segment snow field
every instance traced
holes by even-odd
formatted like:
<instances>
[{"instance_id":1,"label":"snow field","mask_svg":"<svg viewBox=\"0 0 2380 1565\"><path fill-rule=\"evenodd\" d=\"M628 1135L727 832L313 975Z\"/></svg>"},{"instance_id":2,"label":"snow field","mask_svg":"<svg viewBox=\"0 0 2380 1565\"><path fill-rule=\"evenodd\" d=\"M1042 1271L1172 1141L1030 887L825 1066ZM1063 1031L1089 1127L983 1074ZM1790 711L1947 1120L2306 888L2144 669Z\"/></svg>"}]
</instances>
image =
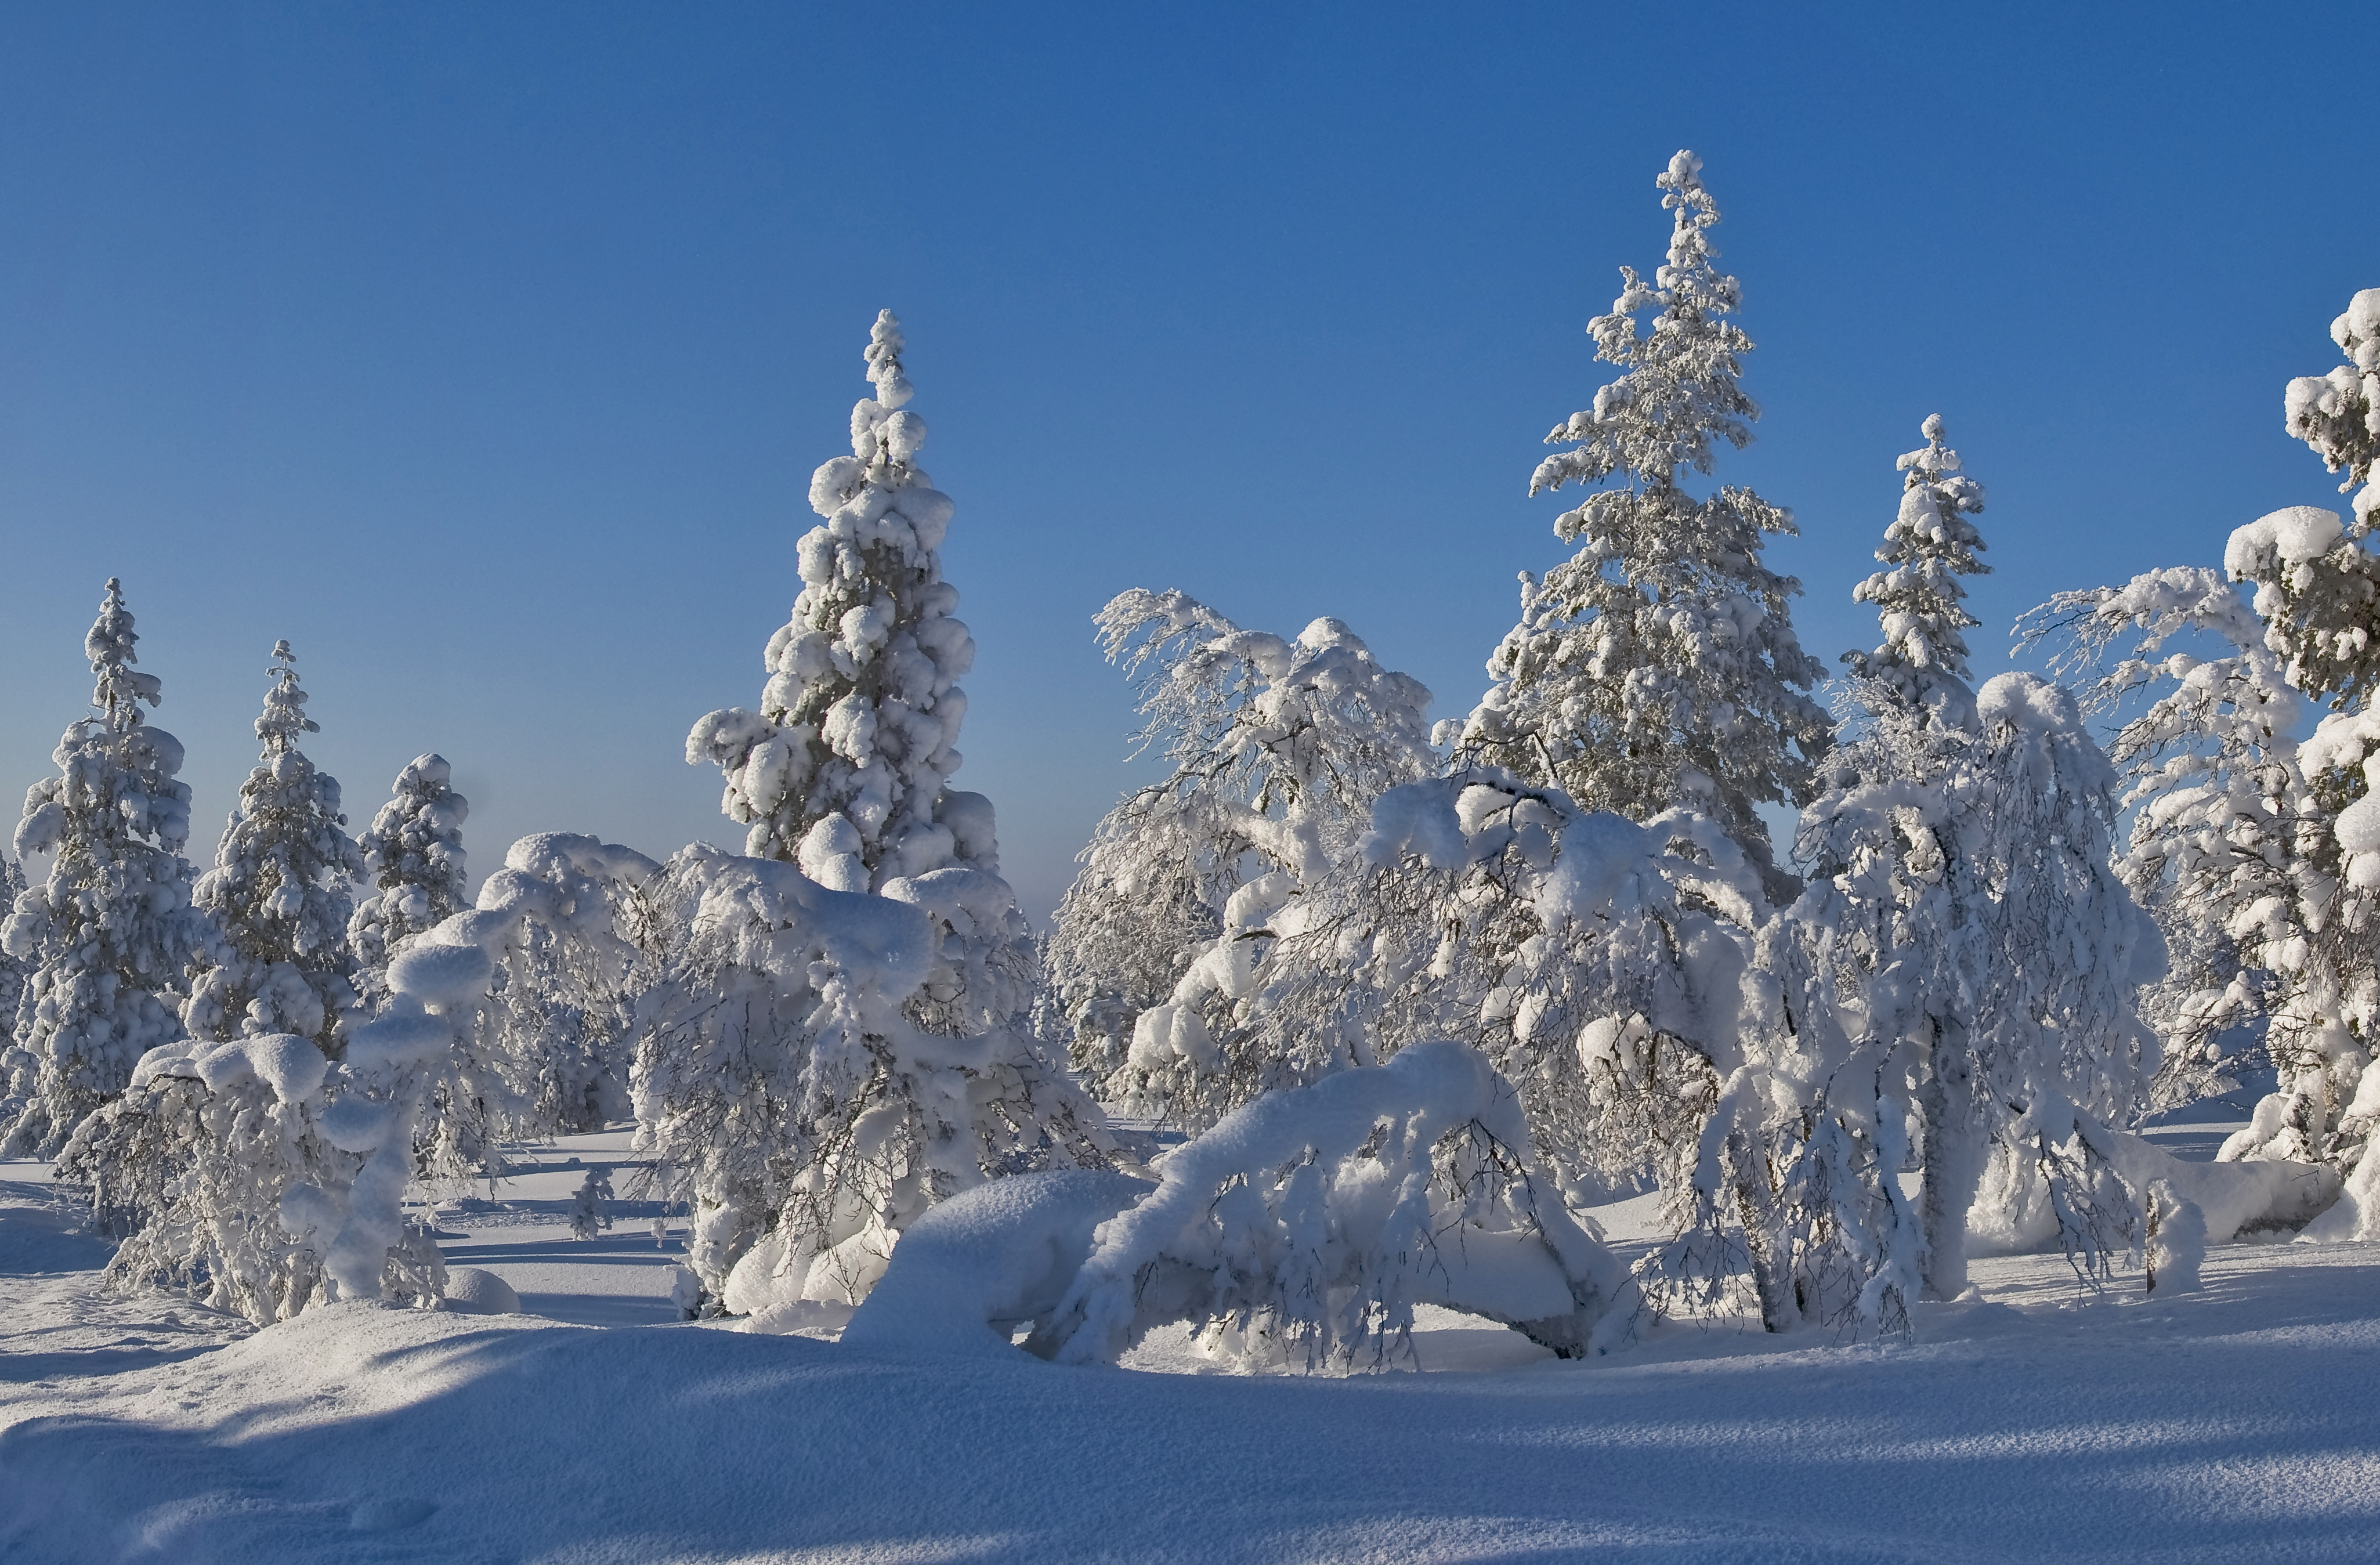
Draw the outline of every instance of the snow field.
<instances>
[{"instance_id":1,"label":"snow field","mask_svg":"<svg viewBox=\"0 0 2380 1565\"><path fill-rule=\"evenodd\" d=\"M488 1316L341 1304L262 1330L159 1294L94 1297L104 1243L67 1231L29 1164L0 1171L0 1553L7 1560L346 1561L1648 1559L1652 1560L2340 1559L2368 1558L2380 1507L2380 1260L2364 1245L2217 1245L2199 1295L2143 1299L2136 1273L2091 1296L2054 1255L1975 1260L1981 1300L1921 1307L1908 1344L1844 1343L1819 1330L1771 1336L1748 1320L1672 1325L1593 1365L1558 1361L1514 1332L1426 1309L1414 1340L1423 1374L1276 1378L1221 1374L1176 1331L1153 1334L1116 1371L1005 1356L896 1353L667 1321L669 1259L633 1217L592 1243L571 1240L565 1216L581 1168L625 1151L620 1131L546 1147L493 1209L440 1218L450 1265L485 1267L518 1289L532 1315ZM1597 1214L1623 1251L1650 1238L1642 1199Z\"/></svg>"}]
</instances>

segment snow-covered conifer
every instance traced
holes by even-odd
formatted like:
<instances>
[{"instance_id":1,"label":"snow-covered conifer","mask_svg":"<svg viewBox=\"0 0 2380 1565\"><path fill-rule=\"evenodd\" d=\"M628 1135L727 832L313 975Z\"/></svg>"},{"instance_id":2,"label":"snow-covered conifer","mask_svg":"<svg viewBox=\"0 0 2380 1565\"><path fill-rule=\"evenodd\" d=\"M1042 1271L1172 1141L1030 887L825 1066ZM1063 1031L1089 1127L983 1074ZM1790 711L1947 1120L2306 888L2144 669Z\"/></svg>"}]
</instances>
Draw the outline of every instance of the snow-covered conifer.
<instances>
[{"instance_id":1,"label":"snow-covered conifer","mask_svg":"<svg viewBox=\"0 0 2380 1565\"><path fill-rule=\"evenodd\" d=\"M1531 480L1533 495L1570 483L1607 485L1556 520L1557 534L1579 549L1537 583L1524 577L1521 619L1488 664L1494 683L1461 732L1463 750L1529 778L1558 783L1582 805L1644 819L1678 806L1713 816L1740 842L1779 897L1793 888L1774 861L1759 804L1805 799L1810 762L1827 746L1831 724L1805 692L1824 673L1795 639L1788 607L1800 584L1761 564L1766 536L1794 532L1791 515L1747 490L1724 485L1699 500L1681 487L1682 472L1710 473L1718 443L1744 447L1758 407L1739 385L1742 356L1754 345L1732 319L1741 300L1738 281L1718 271L1707 231L1720 217L1692 152L1680 152L1657 181L1675 218L1668 261L1649 285L1630 267L1612 310L1591 322L1599 358L1624 371L1547 439L1572 447L1545 459ZM1637 314L1657 309L1651 331L1640 334Z\"/></svg>"},{"instance_id":2,"label":"snow-covered conifer","mask_svg":"<svg viewBox=\"0 0 2380 1565\"><path fill-rule=\"evenodd\" d=\"M468 800L450 786L451 770L444 758L433 753L416 758L397 775L388 802L382 805L358 844L366 871L375 889L358 904L347 933L358 963L358 986L369 1001L382 998L386 989L380 977L388 960L416 936L468 905L461 828L468 814Z\"/></svg>"},{"instance_id":3,"label":"snow-covered conifer","mask_svg":"<svg viewBox=\"0 0 2380 1565\"><path fill-rule=\"evenodd\" d=\"M723 811L749 827L747 853L794 864L832 890L877 892L928 907L951 935L914 1003L919 1022L935 1031L958 1036L1003 1023L1029 1001L1035 959L1028 932L999 872L992 806L984 796L947 787L962 758L955 745L967 700L956 683L971 667L976 648L965 625L953 616L959 594L941 579L939 551L954 507L915 462L927 436L900 359L905 338L888 309L877 319L865 357L876 394L853 407L850 455L832 458L815 472L808 499L823 520L797 546L802 588L790 621L770 639L764 660L770 677L758 712L739 708L712 712L696 723L686 743L688 763L717 762L727 777Z\"/></svg>"},{"instance_id":4,"label":"snow-covered conifer","mask_svg":"<svg viewBox=\"0 0 2380 1565\"><path fill-rule=\"evenodd\" d=\"M26 969L26 985L0 1102L0 1156L54 1156L84 1116L123 1090L137 1062L149 1049L182 1037L177 1004L188 969L214 942L206 916L191 906L191 870L181 853L189 827L189 789L176 778L185 753L172 734L144 723L140 708L162 700L161 681L134 668L136 635L117 581L113 578L85 647L97 682L91 704L99 710L69 726L53 757L61 773L31 786L13 845L18 855L54 855L47 878L18 897L0 942Z\"/></svg>"},{"instance_id":5,"label":"snow-covered conifer","mask_svg":"<svg viewBox=\"0 0 2380 1565\"><path fill-rule=\"evenodd\" d=\"M1198 1079L1214 1062L1208 1029L1221 1021L1265 951L1268 918L1344 855L1366 826L1372 800L1435 769L1424 716L1429 693L1412 678L1382 668L1361 639L1336 619L1317 619L1293 642L1241 628L1183 593L1131 590L1107 604L1098 620L1108 656L1141 680L1142 746L1160 746L1175 769L1168 779L1132 794L1100 822L1059 911L1050 968L1071 1027L1075 1065L1099 1096L1193 1124L1210 1122L1240 1099ZM1251 855L1260 867L1253 880L1243 872Z\"/></svg>"},{"instance_id":6,"label":"snow-covered conifer","mask_svg":"<svg viewBox=\"0 0 2380 1565\"><path fill-rule=\"evenodd\" d=\"M1984 490L1961 471L1959 455L1945 444L1941 416L1932 414L1922 424L1926 446L1900 457L1898 467L1906 474L1900 509L1875 557L1892 568L1876 573L1853 588L1854 601L1876 604L1884 639L1873 652L1847 652L1843 660L1855 676L1878 682L1906 700L1962 724L1973 721L1973 697L1963 630L1981 624L1962 608L1965 590L1956 578L1990 570L1975 557L1985 547L1971 518L1984 510Z\"/></svg>"},{"instance_id":7,"label":"snow-covered conifer","mask_svg":"<svg viewBox=\"0 0 2380 1565\"><path fill-rule=\"evenodd\" d=\"M339 783L316 769L298 746L300 736L320 729L303 711L307 701L287 641L273 647L273 681L255 727L264 751L245 784L218 845L214 867L197 881L194 902L215 920L223 941L217 961L197 977L183 1012L184 1023L194 1038L212 1043L244 1035L294 1034L312 1038L327 1056L336 1056L346 1011L353 1005L356 959L346 939L354 882L365 869L356 843L345 834Z\"/></svg>"}]
</instances>

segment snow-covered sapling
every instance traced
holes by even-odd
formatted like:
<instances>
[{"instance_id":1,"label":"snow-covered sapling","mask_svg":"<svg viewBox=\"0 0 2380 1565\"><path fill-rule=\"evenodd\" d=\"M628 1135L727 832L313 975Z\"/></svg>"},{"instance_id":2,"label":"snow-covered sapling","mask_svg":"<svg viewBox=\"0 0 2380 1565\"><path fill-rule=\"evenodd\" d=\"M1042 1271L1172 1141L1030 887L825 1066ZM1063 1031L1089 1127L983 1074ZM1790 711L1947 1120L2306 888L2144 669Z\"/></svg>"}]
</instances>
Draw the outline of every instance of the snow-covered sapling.
<instances>
[{"instance_id":1,"label":"snow-covered sapling","mask_svg":"<svg viewBox=\"0 0 2380 1565\"><path fill-rule=\"evenodd\" d=\"M1898 459L1905 479L1900 509L1875 557L1890 568L1876 573L1853 588L1853 601L1876 604L1884 640L1871 652L1846 652L1843 660L1855 677L1876 682L1900 699L1941 714L1942 720L1963 725L1973 720L1968 649L1961 632L1981 624L1963 608L1965 590L1957 578L1990 571L1976 556L1985 546L1971 517L1984 511L1984 490L1962 472L1960 455L1946 445L1943 419L1932 414L1922 424L1926 445Z\"/></svg>"}]
</instances>

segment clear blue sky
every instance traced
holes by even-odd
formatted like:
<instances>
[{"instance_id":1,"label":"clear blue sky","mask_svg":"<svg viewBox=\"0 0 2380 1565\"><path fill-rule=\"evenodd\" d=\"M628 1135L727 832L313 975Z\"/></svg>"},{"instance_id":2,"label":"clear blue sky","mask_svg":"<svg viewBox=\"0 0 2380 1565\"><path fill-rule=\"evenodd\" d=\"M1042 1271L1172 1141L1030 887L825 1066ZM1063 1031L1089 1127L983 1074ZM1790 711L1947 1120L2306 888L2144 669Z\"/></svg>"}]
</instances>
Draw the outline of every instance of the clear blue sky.
<instances>
[{"instance_id":1,"label":"clear blue sky","mask_svg":"<svg viewBox=\"0 0 2380 1565\"><path fill-rule=\"evenodd\" d=\"M1494 6L0 6L0 792L31 783L90 690L79 646L107 576L122 576L197 795L194 848L209 850L247 768L273 640L292 639L324 731L311 748L365 822L405 759L440 749L472 798L475 871L529 830L586 830L660 855L698 835L733 843L712 774L681 763L684 731L704 710L758 700L762 644L788 613L808 472L843 449L868 321L888 304L905 320L931 473L959 504L944 559L979 646L960 781L999 804L1007 868L1037 919L1056 901L1090 825L1127 783L1128 691L1095 653L1089 616L1124 586L1179 586L1245 623L1285 632L1333 613L1462 712L1514 609L1513 573L1556 561L1555 500L1525 496L1542 435L1607 378L1582 328L1666 240L1653 177L1678 146L1697 149L1727 216L1717 240L1744 285L1760 443L1719 471L1796 510L1805 535L1771 554L1804 581L1800 633L1828 661L1875 631L1848 597L1896 503L1894 461L1937 410L1989 493L1978 661L2000 667L2010 617L2053 592L2170 563L2218 564L2228 529L2279 504L2339 503L2319 463L2278 430L2282 382L2337 363L2326 324L2380 270L2368 81L2380 7L2358 5L1909 8Z\"/></svg>"}]
</instances>

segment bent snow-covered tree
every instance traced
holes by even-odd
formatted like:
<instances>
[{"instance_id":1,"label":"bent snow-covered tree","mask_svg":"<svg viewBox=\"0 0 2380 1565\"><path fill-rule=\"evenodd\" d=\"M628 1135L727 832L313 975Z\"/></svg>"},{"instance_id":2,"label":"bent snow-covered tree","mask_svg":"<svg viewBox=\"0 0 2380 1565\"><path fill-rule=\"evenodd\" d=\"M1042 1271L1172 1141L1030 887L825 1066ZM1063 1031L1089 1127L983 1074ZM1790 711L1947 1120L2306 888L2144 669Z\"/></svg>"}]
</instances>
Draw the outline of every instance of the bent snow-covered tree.
<instances>
[{"instance_id":1,"label":"bent snow-covered tree","mask_svg":"<svg viewBox=\"0 0 2380 1565\"><path fill-rule=\"evenodd\" d=\"M1906 475L1900 509L1875 557L1891 568L1876 573L1853 588L1853 601L1876 604L1884 639L1874 651L1846 653L1843 660L1855 677L1875 681L1901 699L1962 726L1973 721L1968 649L1961 632L1981 624L1962 607L1965 591L1957 577L1989 572L1976 557L1985 547L1971 518L1984 510L1984 490L1961 471L1959 455L1944 443L1945 429L1939 414L1924 420L1925 448L1900 456L1898 466Z\"/></svg>"},{"instance_id":2,"label":"bent snow-covered tree","mask_svg":"<svg viewBox=\"0 0 2380 1565\"><path fill-rule=\"evenodd\" d=\"M1668 261L1649 285L1630 267L1613 310L1591 322L1598 357L1624 372L1546 438L1571 447L1543 460L1531 481L1533 495L1569 484L1605 485L1556 520L1557 534L1578 551L1536 583L1524 576L1521 618L1488 664L1494 684L1462 729L1462 749L1527 778L1559 784L1582 805L1645 819L1680 806L1717 818L1757 865L1775 897L1791 893L1791 879L1776 866L1759 805L1805 799L1810 762L1827 747L1831 724L1805 693L1824 671L1797 643L1789 605L1800 584L1761 564L1766 537L1794 532L1791 515L1748 490L1725 485L1699 500L1681 487L1684 472L1710 473L1719 443L1744 447L1758 407L1739 385L1742 358L1754 345L1732 318L1741 301L1738 281L1718 272L1707 232L1720 218L1694 154L1681 151L1657 182L1675 217ZM1638 313L1656 310L1650 332L1639 331Z\"/></svg>"},{"instance_id":3,"label":"bent snow-covered tree","mask_svg":"<svg viewBox=\"0 0 2380 1565\"><path fill-rule=\"evenodd\" d=\"M355 1003L355 956L346 940L354 882L365 870L357 846L345 833L339 783L316 769L298 745L300 735L320 730L307 715L293 654L286 640L275 643L271 685L255 728L264 751L242 789L219 843L213 868L198 880L193 902L215 922L222 940L218 959L196 977L182 1015L192 1037L212 1043L235 1037L290 1034L309 1037L329 1057L338 1054L346 1013Z\"/></svg>"},{"instance_id":4,"label":"bent snow-covered tree","mask_svg":"<svg viewBox=\"0 0 2380 1565\"><path fill-rule=\"evenodd\" d=\"M468 905L461 828L468 816L468 799L452 788L450 763L435 753L419 756L407 765L393 783L392 795L358 842L366 875L375 889L358 904L347 932L358 964L358 986L369 1001L385 997L384 970L388 960L421 933Z\"/></svg>"},{"instance_id":5,"label":"bent snow-covered tree","mask_svg":"<svg viewBox=\"0 0 2380 1565\"><path fill-rule=\"evenodd\" d=\"M1382 792L1435 770L1424 716L1430 694L1415 680L1381 667L1364 642L1335 618L1316 620L1293 642L1240 627L1184 593L1132 590L1107 604L1098 620L1107 655L1141 680L1142 746L1160 746L1174 768L1171 777L1131 795L1100 822L1056 918L1049 974L1072 1026L1075 1066L1098 1096L1184 1123L1208 1123L1243 1098L1215 1074L1220 1060L1210 1039L1265 952L1269 917L1330 870L1366 828L1370 805Z\"/></svg>"},{"instance_id":6,"label":"bent snow-covered tree","mask_svg":"<svg viewBox=\"0 0 2380 1565\"><path fill-rule=\"evenodd\" d=\"M1964 1292L1971 1213L1978 1205L2001 1244L2059 1240L2084 1273L2098 1276L2142 1238L2138 1195L2123 1179L2114 1129L2127 1121L2157 1062L2156 1042L2137 1013L2137 988L2162 976L2164 944L2111 866L2116 773L2087 731L2072 694L2027 673L1994 678L1976 695L1973 730L1937 723L1888 691L1869 694L1872 720L1826 761L1826 792L1802 816L1797 854L1815 870L1811 886L1787 917L1814 940L1807 1008L1832 1007L1840 1027L1875 1049L1881 1095L1921 1119L1923 1282L1935 1298Z\"/></svg>"},{"instance_id":7,"label":"bent snow-covered tree","mask_svg":"<svg viewBox=\"0 0 2380 1565\"><path fill-rule=\"evenodd\" d=\"M2021 622L2030 643L2058 639L2059 669L2099 668L2088 698L2102 711L2154 696L2118 733L2109 753L2128 779L2121 805L2131 825L2117 870L2165 936L2171 960L2167 978L2143 994L2143 1012L2165 1045L2151 1102L2165 1108L2237 1085L2235 1074L2253 1062L2252 1040L2261 1032L2264 1052L2290 1079L2325 1052L2304 1044L2338 1018L2339 984L2320 930L2328 924L2338 882L2334 866L2324 869L2332 820L2306 788L2295 734L2304 709L2264 626L2222 571L2203 567L2171 567L2143 573L2123 586L2061 593ZM2321 1139L2336 1115L2319 1112L2298 1129Z\"/></svg>"},{"instance_id":8,"label":"bent snow-covered tree","mask_svg":"<svg viewBox=\"0 0 2380 1565\"><path fill-rule=\"evenodd\" d=\"M0 1102L0 1156L54 1156L83 1117L124 1090L134 1065L148 1049L183 1036L177 1008L189 966L213 944L208 922L191 904L191 870L181 852L189 829L189 789L176 779L185 753L173 735L143 722L140 708L162 700L161 682L134 669L136 635L117 581L112 578L85 648L97 681L91 704L99 710L69 726L53 756L61 774L32 785L14 843L18 855L54 855L47 878L18 897L0 940L25 970L25 987Z\"/></svg>"},{"instance_id":9,"label":"bent snow-covered tree","mask_svg":"<svg viewBox=\"0 0 2380 1565\"><path fill-rule=\"evenodd\" d=\"M949 935L913 1004L922 1025L954 1036L1005 1022L1028 1001L1037 961L1028 932L999 870L992 805L981 795L947 787L962 758L955 746L967 699L956 683L973 664L974 641L953 613L959 594L941 577L940 551L954 507L915 462L928 431L909 403L899 324L889 309L879 314L865 356L875 394L853 407L850 455L828 461L813 475L809 500L824 521L799 540L800 591L790 621L769 640L764 661L770 676L759 711L733 708L702 717L687 738L688 763L716 762L725 773L724 813L749 827L747 853L794 864L832 890L879 893L928 907Z\"/></svg>"}]
</instances>

